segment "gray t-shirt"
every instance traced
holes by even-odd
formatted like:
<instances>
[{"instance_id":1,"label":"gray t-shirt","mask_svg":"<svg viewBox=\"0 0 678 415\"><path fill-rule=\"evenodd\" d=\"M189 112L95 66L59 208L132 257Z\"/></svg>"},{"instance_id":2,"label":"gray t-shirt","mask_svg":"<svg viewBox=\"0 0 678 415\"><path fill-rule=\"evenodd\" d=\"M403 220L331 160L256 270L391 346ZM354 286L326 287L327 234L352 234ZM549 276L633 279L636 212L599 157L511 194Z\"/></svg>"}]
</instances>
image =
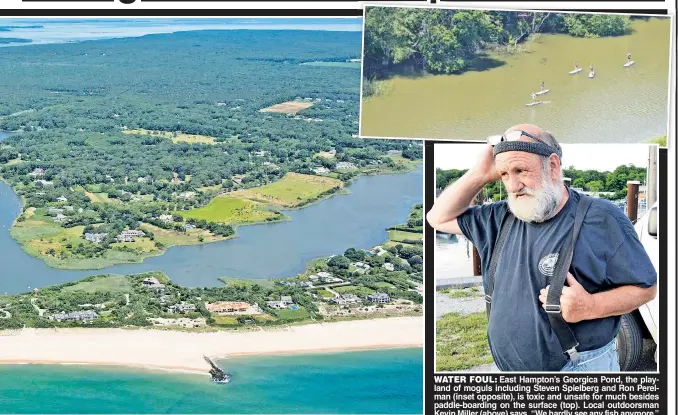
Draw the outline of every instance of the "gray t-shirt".
<instances>
[{"instance_id":1,"label":"gray t-shirt","mask_svg":"<svg viewBox=\"0 0 678 415\"><path fill-rule=\"evenodd\" d=\"M509 232L497 266L488 331L489 345L496 364L502 371L558 371L566 364L567 360L539 299L539 291L548 285L558 253L572 231L579 194L570 189L568 202L556 216L542 223L528 223L516 219ZM603 199L595 199L587 212L575 246L570 272L585 289L592 294L626 285L632 285L646 288L655 285L657 280L656 272L630 221L618 207ZM477 248L481 257L483 275L486 275L496 238L508 206L505 201L472 207L458 217L458 223L463 233ZM600 348L614 339L620 326L620 316L583 321L569 325L580 345L577 350L584 351Z\"/></svg>"}]
</instances>

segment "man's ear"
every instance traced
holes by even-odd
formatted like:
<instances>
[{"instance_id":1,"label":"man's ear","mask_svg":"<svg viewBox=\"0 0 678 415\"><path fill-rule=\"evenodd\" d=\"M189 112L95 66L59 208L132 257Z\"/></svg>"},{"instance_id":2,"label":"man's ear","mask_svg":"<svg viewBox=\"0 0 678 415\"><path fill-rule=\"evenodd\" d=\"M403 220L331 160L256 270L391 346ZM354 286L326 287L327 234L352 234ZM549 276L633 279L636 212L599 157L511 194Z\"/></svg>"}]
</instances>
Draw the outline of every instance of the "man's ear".
<instances>
[{"instance_id":1,"label":"man's ear","mask_svg":"<svg viewBox=\"0 0 678 415\"><path fill-rule=\"evenodd\" d=\"M555 154L551 154L549 157L551 173L551 179L554 180L558 179L561 175L561 166L559 157Z\"/></svg>"}]
</instances>

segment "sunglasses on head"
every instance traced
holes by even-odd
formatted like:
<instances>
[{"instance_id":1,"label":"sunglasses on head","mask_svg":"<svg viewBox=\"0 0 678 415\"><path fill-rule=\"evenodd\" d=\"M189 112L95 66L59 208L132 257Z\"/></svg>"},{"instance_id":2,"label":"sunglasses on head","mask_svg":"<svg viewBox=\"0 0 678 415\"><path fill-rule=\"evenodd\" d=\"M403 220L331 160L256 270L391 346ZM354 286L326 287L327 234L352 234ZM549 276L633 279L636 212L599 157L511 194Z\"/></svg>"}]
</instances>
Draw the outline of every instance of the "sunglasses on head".
<instances>
[{"instance_id":1,"label":"sunglasses on head","mask_svg":"<svg viewBox=\"0 0 678 415\"><path fill-rule=\"evenodd\" d=\"M548 145L547 143L535 136L527 132L520 130L516 130L510 131L502 135L495 135L487 137L487 144L494 146L498 144L503 141L519 141L521 136L526 136L535 140L543 144Z\"/></svg>"}]
</instances>

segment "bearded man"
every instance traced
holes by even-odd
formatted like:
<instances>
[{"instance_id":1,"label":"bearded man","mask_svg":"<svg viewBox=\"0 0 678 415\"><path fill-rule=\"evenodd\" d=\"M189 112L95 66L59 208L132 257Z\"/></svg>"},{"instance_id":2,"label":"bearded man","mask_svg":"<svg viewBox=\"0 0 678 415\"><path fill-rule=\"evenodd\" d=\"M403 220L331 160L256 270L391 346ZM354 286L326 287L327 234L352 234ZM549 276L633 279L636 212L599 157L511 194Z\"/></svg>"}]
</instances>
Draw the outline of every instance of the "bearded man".
<instances>
[{"instance_id":1,"label":"bearded man","mask_svg":"<svg viewBox=\"0 0 678 415\"><path fill-rule=\"evenodd\" d=\"M465 235L476 246L481 256L484 289L488 290L487 277L495 245L505 217L514 216L507 226L503 245L495 266L488 330L488 341L495 364L494 370L515 371L620 371L614 340L620 327L621 315L629 313L655 297L657 277L655 270L630 221L616 206L604 199L593 199L585 213L578 237L574 243L573 257L560 298L559 312L578 343L575 351L564 350L545 310L549 286L561 248L571 236L578 204L585 197L565 186L562 180L562 149L552 134L536 126L526 124L513 127L501 136L490 137L476 165L439 195L433 207L427 214L427 220L433 228L448 233ZM508 201L469 207L473 198L486 184L501 179L508 192Z\"/></svg>"}]
</instances>

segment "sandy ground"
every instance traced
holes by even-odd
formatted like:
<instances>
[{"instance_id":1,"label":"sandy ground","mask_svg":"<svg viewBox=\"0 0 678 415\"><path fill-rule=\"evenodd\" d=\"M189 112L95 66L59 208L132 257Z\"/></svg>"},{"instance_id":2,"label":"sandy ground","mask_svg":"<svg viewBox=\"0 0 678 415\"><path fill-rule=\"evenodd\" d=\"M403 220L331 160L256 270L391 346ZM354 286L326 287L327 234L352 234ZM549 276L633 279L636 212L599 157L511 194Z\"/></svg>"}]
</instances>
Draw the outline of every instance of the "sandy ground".
<instances>
[{"instance_id":1,"label":"sandy ground","mask_svg":"<svg viewBox=\"0 0 678 415\"><path fill-rule=\"evenodd\" d=\"M27 329L12 331L0 331L0 364L42 363L49 364L55 363L109 365L118 365L162 369L206 372L209 368L203 357L221 358L240 355L265 354L286 354L405 347L421 347L423 343L423 317L399 317L394 318L311 324L267 331L195 333L146 329L133 330L84 328L80 329Z\"/></svg>"}]
</instances>

